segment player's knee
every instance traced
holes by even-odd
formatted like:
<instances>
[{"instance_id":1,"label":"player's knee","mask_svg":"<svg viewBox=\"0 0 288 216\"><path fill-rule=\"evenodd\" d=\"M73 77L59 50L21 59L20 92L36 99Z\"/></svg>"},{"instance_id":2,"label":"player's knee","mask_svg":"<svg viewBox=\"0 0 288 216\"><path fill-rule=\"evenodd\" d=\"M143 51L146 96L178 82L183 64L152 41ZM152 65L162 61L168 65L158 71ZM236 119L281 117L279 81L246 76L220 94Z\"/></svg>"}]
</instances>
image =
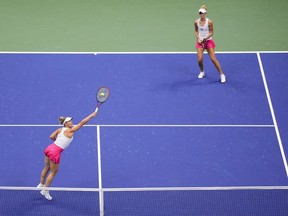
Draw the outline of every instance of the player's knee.
<instances>
[{"instance_id":1,"label":"player's knee","mask_svg":"<svg viewBox=\"0 0 288 216\"><path fill-rule=\"evenodd\" d=\"M53 177L56 176L57 172L57 169L56 171L54 170L55 171L50 171L50 173Z\"/></svg>"},{"instance_id":2,"label":"player's knee","mask_svg":"<svg viewBox=\"0 0 288 216\"><path fill-rule=\"evenodd\" d=\"M58 170L59 169L52 169L51 168L50 173L55 176L57 174Z\"/></svg>"}]
</instances>

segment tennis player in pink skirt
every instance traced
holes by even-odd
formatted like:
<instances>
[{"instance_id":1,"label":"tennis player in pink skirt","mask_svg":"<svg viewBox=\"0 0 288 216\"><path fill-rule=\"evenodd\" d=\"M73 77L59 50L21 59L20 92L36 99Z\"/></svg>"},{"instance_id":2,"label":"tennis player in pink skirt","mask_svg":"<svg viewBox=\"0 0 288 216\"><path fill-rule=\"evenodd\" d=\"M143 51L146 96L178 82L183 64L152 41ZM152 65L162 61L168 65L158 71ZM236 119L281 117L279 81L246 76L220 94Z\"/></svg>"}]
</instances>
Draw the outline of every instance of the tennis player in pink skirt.
<instances>
[{"instance_id":1,"label":"tennis player in pink skirt","mask_svg":"<svg viewBox=\"0 0 288 216\"><path fill-rule=\"evenodd\" d=\"M57 173L60 164L60 160L62 151L68 147L72 141L74 133L80 129L84 125L92 118L96 116L96 112L94 112L82 120L79 124L73 125L72 121L73 117L59 117L59 121L64 127L59 128L49 136L54 142L47 147L44 151L45 157L44 156L45 165L41 173L40 184L36 187L42 188L41 193L47 200L52 200L51 196L48 189ZM49 170L50 172L48 176Z\"/></svg>"},{"instance_id":2,"label":"tennis player in pink skirt","mask_svg":"<svg viewBox=\"0 0 288 216\"><path fill-rule=\"evenodd\" d=\"M206 48L208 54L210 58L220 75L220 79L221 83L225 83L226 82L226 78L221 68L221 66L219 62L216 57L215 52L214 50L216 46L212 38L213 32L213 23L211 19L206 18L207 9L206 5L203 5L199 10L199 14L200 18L196 20L195 20L194 24L195 30L195 35L197 40L196 42L196 46L198 59L198 63L200 70L200 74L199 72L198 78L201 79L205 77L203 61L203 53Z\"/></svg>"}]
</instances>

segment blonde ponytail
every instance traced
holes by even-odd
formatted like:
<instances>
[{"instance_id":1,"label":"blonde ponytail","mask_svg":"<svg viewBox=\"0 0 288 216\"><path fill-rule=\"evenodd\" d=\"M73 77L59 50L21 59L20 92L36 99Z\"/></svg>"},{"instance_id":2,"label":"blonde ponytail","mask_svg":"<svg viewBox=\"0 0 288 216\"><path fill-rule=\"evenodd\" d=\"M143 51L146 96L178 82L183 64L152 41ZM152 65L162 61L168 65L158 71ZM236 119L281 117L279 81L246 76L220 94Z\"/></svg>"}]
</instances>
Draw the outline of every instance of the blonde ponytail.
<instances>
[{"instance_id":1,"label":"blonde ponytail","mask_svg":"<svg viewBox=\"0 0 288 216\"><path fill-rule=\"evenodd\" d=\"M202 8L206 10L207 12L207 6L206 5L202 5L200 9L202 9Z\"/></svg>"},{"instance_id":2,"label":"blonde ponytail","mask_svg":"<svg viewBox=\"0 0 288 216\"><path fill-rule=\"evenodd\" d=\"M67 118L62 116L60 117L59 118L59 123L62 125L64 121L64 120Z\"/></svg>"}]
</instances>

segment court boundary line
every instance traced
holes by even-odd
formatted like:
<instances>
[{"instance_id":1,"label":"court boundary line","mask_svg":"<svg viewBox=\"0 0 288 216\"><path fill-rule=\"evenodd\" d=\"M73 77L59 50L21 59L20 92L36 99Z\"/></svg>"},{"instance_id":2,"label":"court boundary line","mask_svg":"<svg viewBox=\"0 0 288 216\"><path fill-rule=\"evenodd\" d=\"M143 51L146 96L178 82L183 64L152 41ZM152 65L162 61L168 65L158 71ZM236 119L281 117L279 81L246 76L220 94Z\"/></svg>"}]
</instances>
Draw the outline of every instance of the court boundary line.
<instances>
[{"instance_id":1,"label":"court boundary line","mask_svg":"<svg viewBox=\"0 0 288 216\"><path fill-rule=\"evenodd\" d=\"M262 62L261 58L260 53L257 53L258 64L259 64L260 69L264 86L270 110L270 111L274 125L276 135L278 142L279 147L283 162L287 177L288 177L288 166L286 157L284 149L277 122L273 106L272 100L270 94L269 88L266 79L266 77Z\"/></svg>"},{"instance_id":2,"label":"court boundary line","mask_svg":"<svg viewBox=\"0 0 288 216\"><path fill-rule=\"evenodd\" d=\"M277 186L218 186L196 187L150 187L128 188L102 188L103 192L127 192L132 191L130 192L137 191L181 191L210 190L210 191L217 190L288 190L288 186L279 186L275 185ZM87 192L100 192L100 188L95 188L63 187L49 187L50 192L51 191L66 191ZM12 190L37 191L42 190L41 188L33 187L29 187L9 186L0 186L0 190Z\"/></svg>"},{"instance_id":3,"label":"court boundary line","mask_svg":"<svg viewBox=\"0 0 288 216\"><path fill-rule=\"evenodd\" d=\"M261 128L262 127L267 128L276 127L272 124L267 124L260 125L262 124L256 125L224 125L226 124L220 125L216 125L212 124L208 125L204 124L186 125L179 125L175 124L171 125L170 124L164 125L165 124L161 125L137 125L129 124L125 125L123 124L116 125L118 124L112 125L102 125L96 124L98 125L93 124L89 125L89 124L83 126L86 127L130 127L244 127L242 128L249 127L257 127ZM58 127L61 125L51 124L7 124L0 124L0 127Z\"/></svg>"},{"instance_id":4,"label":"court boundary line","mask_svg":"<svg viewBox=\"0 0 288 216\"><path fill-rule=\"evenodd\" d=\"M97 126L97 130L96 128L97 134L97 147L98 165L98 178L99 196L99 206L100 216L103 216L104 214L104 195L102 185L102 171L101 154L101 145L100 130L100 126Z\"/></svg>"},{"instance_id":5,"label":"court boundary line","mask_svg":"<svg viewBox=\"0 0 288 216\"><path fill-rule=\"evenodd\" d=\"M197 52L195 51L187 51L179 52L181 51L169 52L162 51L152 52L136 52L138 51L132 52L103 52L99 51L89 52L54 52L30 51L0 51L0 54L71 54L88 55L113 54L197 54ZM223 54L247 54L268 53L275 54L288 53L288 51L217 51L214 53Z\"/></svg>"}]
</instances>

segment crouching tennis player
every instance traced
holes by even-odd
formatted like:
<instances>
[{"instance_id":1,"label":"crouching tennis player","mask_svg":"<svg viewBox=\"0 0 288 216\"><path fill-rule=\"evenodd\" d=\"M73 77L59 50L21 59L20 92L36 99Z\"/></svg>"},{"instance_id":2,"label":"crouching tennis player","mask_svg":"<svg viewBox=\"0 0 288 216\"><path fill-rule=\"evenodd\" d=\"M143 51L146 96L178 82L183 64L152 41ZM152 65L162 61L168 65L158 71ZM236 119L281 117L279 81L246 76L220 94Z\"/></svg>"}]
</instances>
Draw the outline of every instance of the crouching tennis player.
<instances>
[{"instance_id":1,"label":"crouching tennis player","mask_svg":"<svg viewBox=\"0 0 288 216\"><path fill-rule=\"evenodd\" d=\"M45 165L41 173L40 183L37 187L42 189L40 193L48 200L52 200L51 196L48 189L57 173L60 163L60 159L62 151L68 147L72 141L74 133L78 130L84 125L92 118L96 116L96 112L94 112L82 120L79 124L73 125L72 121L73 117L60 117L59 120L60 124L64 126L64 127L59 128L54 132L50 135L50 139L55 141L44 150L45 158L44 156ZM47 175L50 170L49 176ZM46 183L45 181L46 178Z\"/></svg>"}]
</instances>

